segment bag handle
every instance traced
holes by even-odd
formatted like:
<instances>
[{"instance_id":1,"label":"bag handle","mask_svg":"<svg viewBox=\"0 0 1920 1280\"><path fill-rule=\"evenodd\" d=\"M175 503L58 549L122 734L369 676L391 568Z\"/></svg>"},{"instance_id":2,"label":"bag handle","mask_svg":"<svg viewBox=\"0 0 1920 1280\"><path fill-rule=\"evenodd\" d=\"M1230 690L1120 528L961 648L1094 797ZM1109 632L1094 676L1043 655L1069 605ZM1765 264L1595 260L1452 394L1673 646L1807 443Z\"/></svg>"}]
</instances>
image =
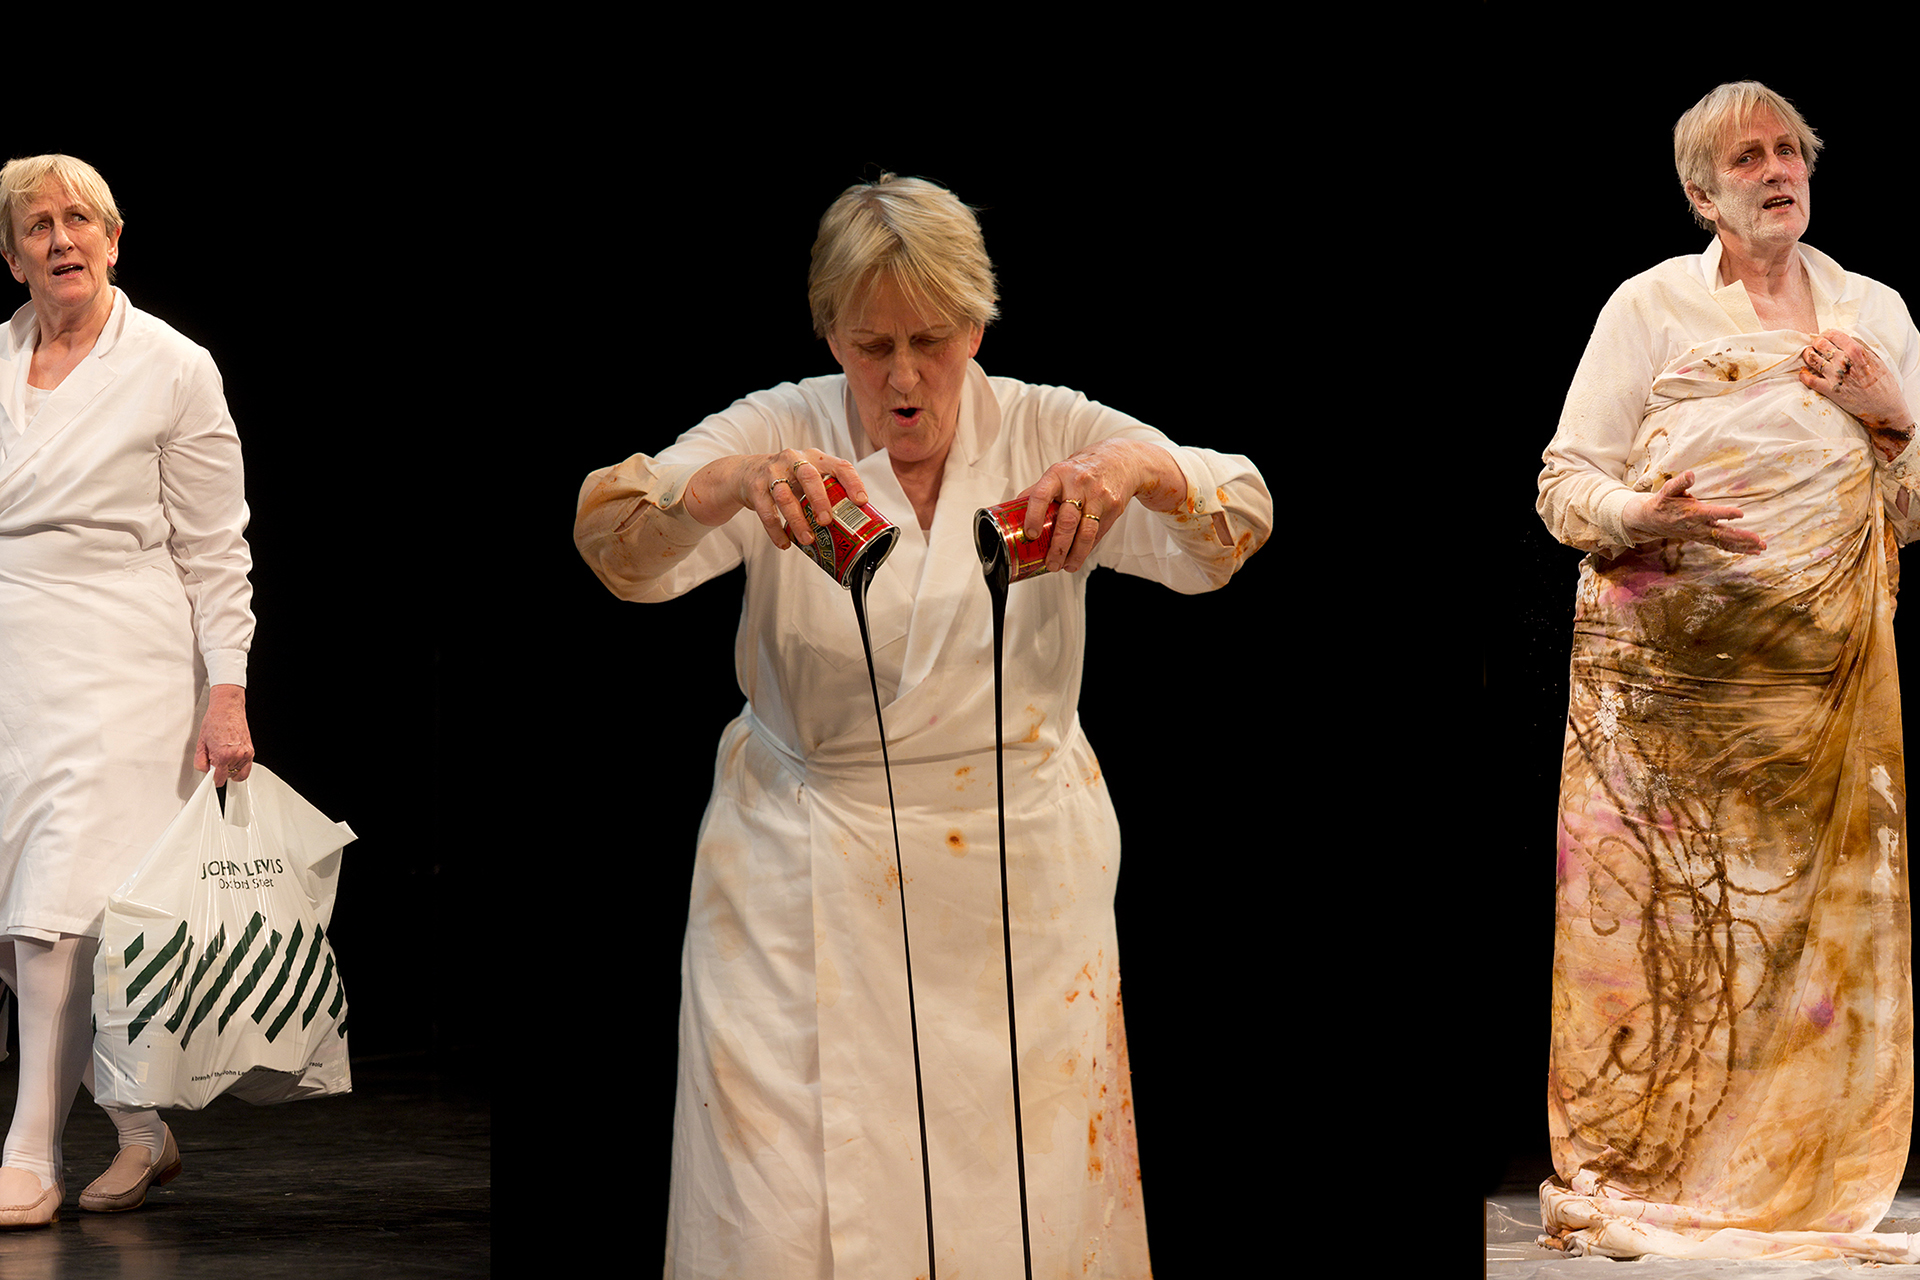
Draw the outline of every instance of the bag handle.
<instances>
[{"instance_id":1,"label":"bag handle","mask_svg":"<svg viewBox=\"0 0 1920 1280\"><path fill-rule=\"evenodd\" d=\"M246 781L230 778L225 785L222 806L225 821L229 826L250 827L253 820L251 801Z\"/></svg>"}]
</instances>

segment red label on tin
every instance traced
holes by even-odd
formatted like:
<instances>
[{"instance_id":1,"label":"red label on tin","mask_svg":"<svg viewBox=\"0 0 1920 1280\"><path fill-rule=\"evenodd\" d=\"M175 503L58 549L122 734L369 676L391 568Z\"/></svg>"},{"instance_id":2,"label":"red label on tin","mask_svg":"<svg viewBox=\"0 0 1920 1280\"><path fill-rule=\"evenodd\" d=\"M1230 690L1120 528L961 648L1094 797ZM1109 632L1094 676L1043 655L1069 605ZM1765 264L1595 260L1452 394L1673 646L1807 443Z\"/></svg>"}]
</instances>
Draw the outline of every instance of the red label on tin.
<instances>
[{"instance_id":1,"label":"red label on tin","mask_svg":"<svg viewBox=\"0 0 1920 1280\"><path fill-rule=\"evenodd\" d=\"M1053 503L1047 508L1038 537L1030 540L1025 537L1024 526L1028 505L1027 499L1015 499L986 508L977 514L983 528L976 530L976 542L985 536L985 527L989 524L999 540L998 554L1007 560L1009 583L1047 573L1045 562L1059 503ZM995 549L990 546L977 546L985 564Z\"/></svg>"},{"instance_id":2,"label":"red label on tin","mask_svg":"<svg viewBox=\"0 0 1920 1280\"><path fill-rule=\"evenodd\" d=\"M883 562L890 551L897 532L892 523L869 505L852 503L838 479L828 474L823 481L831 505L824 522L817 519L809 503L801 497L802 511L815 540L813 545L799 547L844 587L849 586L856 571L866 564L869 572Z\"/></svg>"}]
</instances>

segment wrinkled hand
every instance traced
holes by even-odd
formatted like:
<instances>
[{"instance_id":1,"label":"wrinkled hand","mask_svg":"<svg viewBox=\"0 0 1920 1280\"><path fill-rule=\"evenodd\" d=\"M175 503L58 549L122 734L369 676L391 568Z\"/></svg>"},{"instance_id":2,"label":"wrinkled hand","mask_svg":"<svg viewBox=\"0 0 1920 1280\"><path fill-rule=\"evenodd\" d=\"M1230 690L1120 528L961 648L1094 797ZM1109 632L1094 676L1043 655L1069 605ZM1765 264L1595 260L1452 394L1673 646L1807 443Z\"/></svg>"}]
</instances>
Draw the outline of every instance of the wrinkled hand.
<instances>
[{"instance_id":1,"label":"wrinkled hand","mask_svg":"<svg viewBox=\"0 0 1920 1280\"><path fill-rule=\"evenodd\" d=\"M1899 381L1876 352L1840 330L1829 329L1814 339L1800 354L1806 367L1798 375L1803 384L1833 401L1865 425L1874 447L1887 461L1897 456L1913 438L1914 422Z\"/></svg>"},{"instance_id":2,"label":"wrinkled hand","mask_svg":"<svg viewBox=\"0 0 1920 1280\"><path fill-rule=\"evenodd\" d=\"M1723 522L1740 519L1744 515L1738 507L1704 504L1689 493L1696 477L1690 471L1669 479L1657 493L1636 495L1623 510L1623 523L1644 542L1665 539L1686 542L1702 542L1736 554L1755 554L1765 550L1766 542L1754 532L1727 527Z\"/></svg>"},{"instance_id":3,"label":"wrinkled hand","mask_svg":"<svg viewBox=\"0 0 1920 1280\"><path fill-rule=\"evenodd\" d=\"M245 690L242 686L223 684L213 686L195 750L194 765L201 773L213 769L215 786L223 786L230 779L244 781L250 775L254 752L245 712Z\"/></svg>"},{"instance_id":4,"label":"wrinkled hand","mask_svg":"<svg viewBox=\"0 0 1920 1280\"><path fill-rule=\"evenodd\" d=\"M1171 510L1187 495L1186 479L1169 453L1158 446L1140 441L1111 439L1077 452L1049 467L1037 482L1015 497L1028 499L1023 533L1031 541L1039 537L1047 506L1059 501L1046 560L1047 572L1080 570L1107 529L1134 497L1155 510Z\"/></svg>"},{"instance_id":5,"label":"wrinkled hand","mask_svg":"<svg viewBox=\"0 0 1920 1280\"><path fill-rule=\"evenodd\" d=\"M740 455L721 459L702 468L688 484L684 501L695 519L712 527L724 523L741 509L753 509L776 548L786 550L795 540L810 546L814 540L801 509L802 496L821 517L830 509L824 482L828 474L836 478L854 503L867 503L868 495L853 463L815 449L789 449L767 455Z\"/></svg>"}]
</instances>

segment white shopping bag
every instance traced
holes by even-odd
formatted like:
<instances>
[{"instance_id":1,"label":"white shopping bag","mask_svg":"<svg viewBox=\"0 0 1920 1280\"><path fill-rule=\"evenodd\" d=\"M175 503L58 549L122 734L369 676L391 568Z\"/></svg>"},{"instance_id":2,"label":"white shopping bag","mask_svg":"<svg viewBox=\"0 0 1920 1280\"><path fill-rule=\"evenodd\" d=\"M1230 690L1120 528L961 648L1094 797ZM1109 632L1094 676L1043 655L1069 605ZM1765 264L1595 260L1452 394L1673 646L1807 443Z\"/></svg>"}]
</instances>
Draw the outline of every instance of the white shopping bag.
<instances>
[{"instance_id":1,"label":"white shopping bag","mask_svg":"<svg viewBox=\"0 0 1920 1280\"><path fill-rule=\"evenodd\" d=\"M327 934L343 847L357 837L344 822L332 822L257 762L245 782L229 781L224 814L210 772L141 864L110 898L95 962L94 1000L96 1100L117 1106L198 1109L225 1091L255 1104L350 1092L345 995Z\"/></svg>"}]
</instances>

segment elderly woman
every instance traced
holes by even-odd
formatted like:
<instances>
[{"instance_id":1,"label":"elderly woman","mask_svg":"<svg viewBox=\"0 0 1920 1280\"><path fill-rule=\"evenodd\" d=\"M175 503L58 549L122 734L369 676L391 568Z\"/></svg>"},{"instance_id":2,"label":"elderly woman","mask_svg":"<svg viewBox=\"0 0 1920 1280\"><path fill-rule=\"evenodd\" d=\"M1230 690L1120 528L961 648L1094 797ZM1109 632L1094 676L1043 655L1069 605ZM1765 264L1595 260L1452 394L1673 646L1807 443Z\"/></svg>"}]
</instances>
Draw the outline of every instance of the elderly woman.
<instances>
[{"instance_id":1,"label":"elderly woman","mask_svg":"<svg viewBox=\"0 0 1920 1280\"><path fill-rule=\"evenodd\" d=\"M92 963L108 898L192 793L194 770L213 769L216 783L247 776L252 758L243 687L253 625L240 447L209 353L128 301L111 283L124 228L110 189L91 166L65 155L13 159L0 170L0 254L30 297L0 336L0 695L0 977L16 996L19 1025L19 1093L0 1168L0 1227L40 1226L55 1220L65 1192L60 1137L79 1083L91 1083ZM176 1143L155 1112L108 1110L119 1132L120 1156L78 1198L83 1210L131 1209L181 1168Z\"/></svg>"},{"instance_id":2,"label":"elderly woman","mask_svg":"<svg viewBox=\"0 0 1920 1280\"><path fill-rule=\"evenodd\" d=\"M1103 564L1193 593L1221 586L1268 533L1272 500L1246 459L1173 444L1157 430L1068 390L988 377L973 360L998 306L993 272L973 213L940 186L892 176L847 190L823 217L809 275L814 326L843 372L748 395L664 449L589 475L580 495L575 541L604 584L627 600L666 601L744 562L746 597L734 653L746 707L725 733L696 858L686 936L667 1275L805 1277L927 1274L928 1235L903 943L910 949L928 1145L936 1270L1019 1275L1022 1243L997 860L992 610L972 536L976 510L1024 494L1033 534L1048 503L1061 502L1047 557L1053 573L1014 585L1006 607L1005 778L1027 1196L1035 1273L1138 1278L1147 1268L1112 909L1120 845L1112 805L1078 721L1087 568ZM812 541L799 502L827 511L826 476L896 521L900 538L869 589L873 664L882 702L906 891L904 937L888 790L862 646L848 594L791 544Z\"/></svg>"},{"instance_id":3,"label":"elderly woman","mask_svg":"<svg viewBox=\"0 0 1920 1280\"><path fill-rule=\"evenodd\" d=\"M1675 165L1694 214L1715 236L1704 253L1671 259L1621 286L1601 313L1544 460L1537 510L1558 539L1582 549L1561 794L1549 1108L1555 1176L1541 1188L1548 1239L1578 1251L1612 1254L1855 1256L1914 1261L1907 1237L1874 1235L1905 1169L1912 1111L1912 1021L1900 707L1892 630L1897 548L1916 534L1912 404L1920 403L1920 337L1899 295L1803 244L1817 139L1788 101L1758 83L1720 86L1678 121Z\"/></svg>"}]
</instances>

